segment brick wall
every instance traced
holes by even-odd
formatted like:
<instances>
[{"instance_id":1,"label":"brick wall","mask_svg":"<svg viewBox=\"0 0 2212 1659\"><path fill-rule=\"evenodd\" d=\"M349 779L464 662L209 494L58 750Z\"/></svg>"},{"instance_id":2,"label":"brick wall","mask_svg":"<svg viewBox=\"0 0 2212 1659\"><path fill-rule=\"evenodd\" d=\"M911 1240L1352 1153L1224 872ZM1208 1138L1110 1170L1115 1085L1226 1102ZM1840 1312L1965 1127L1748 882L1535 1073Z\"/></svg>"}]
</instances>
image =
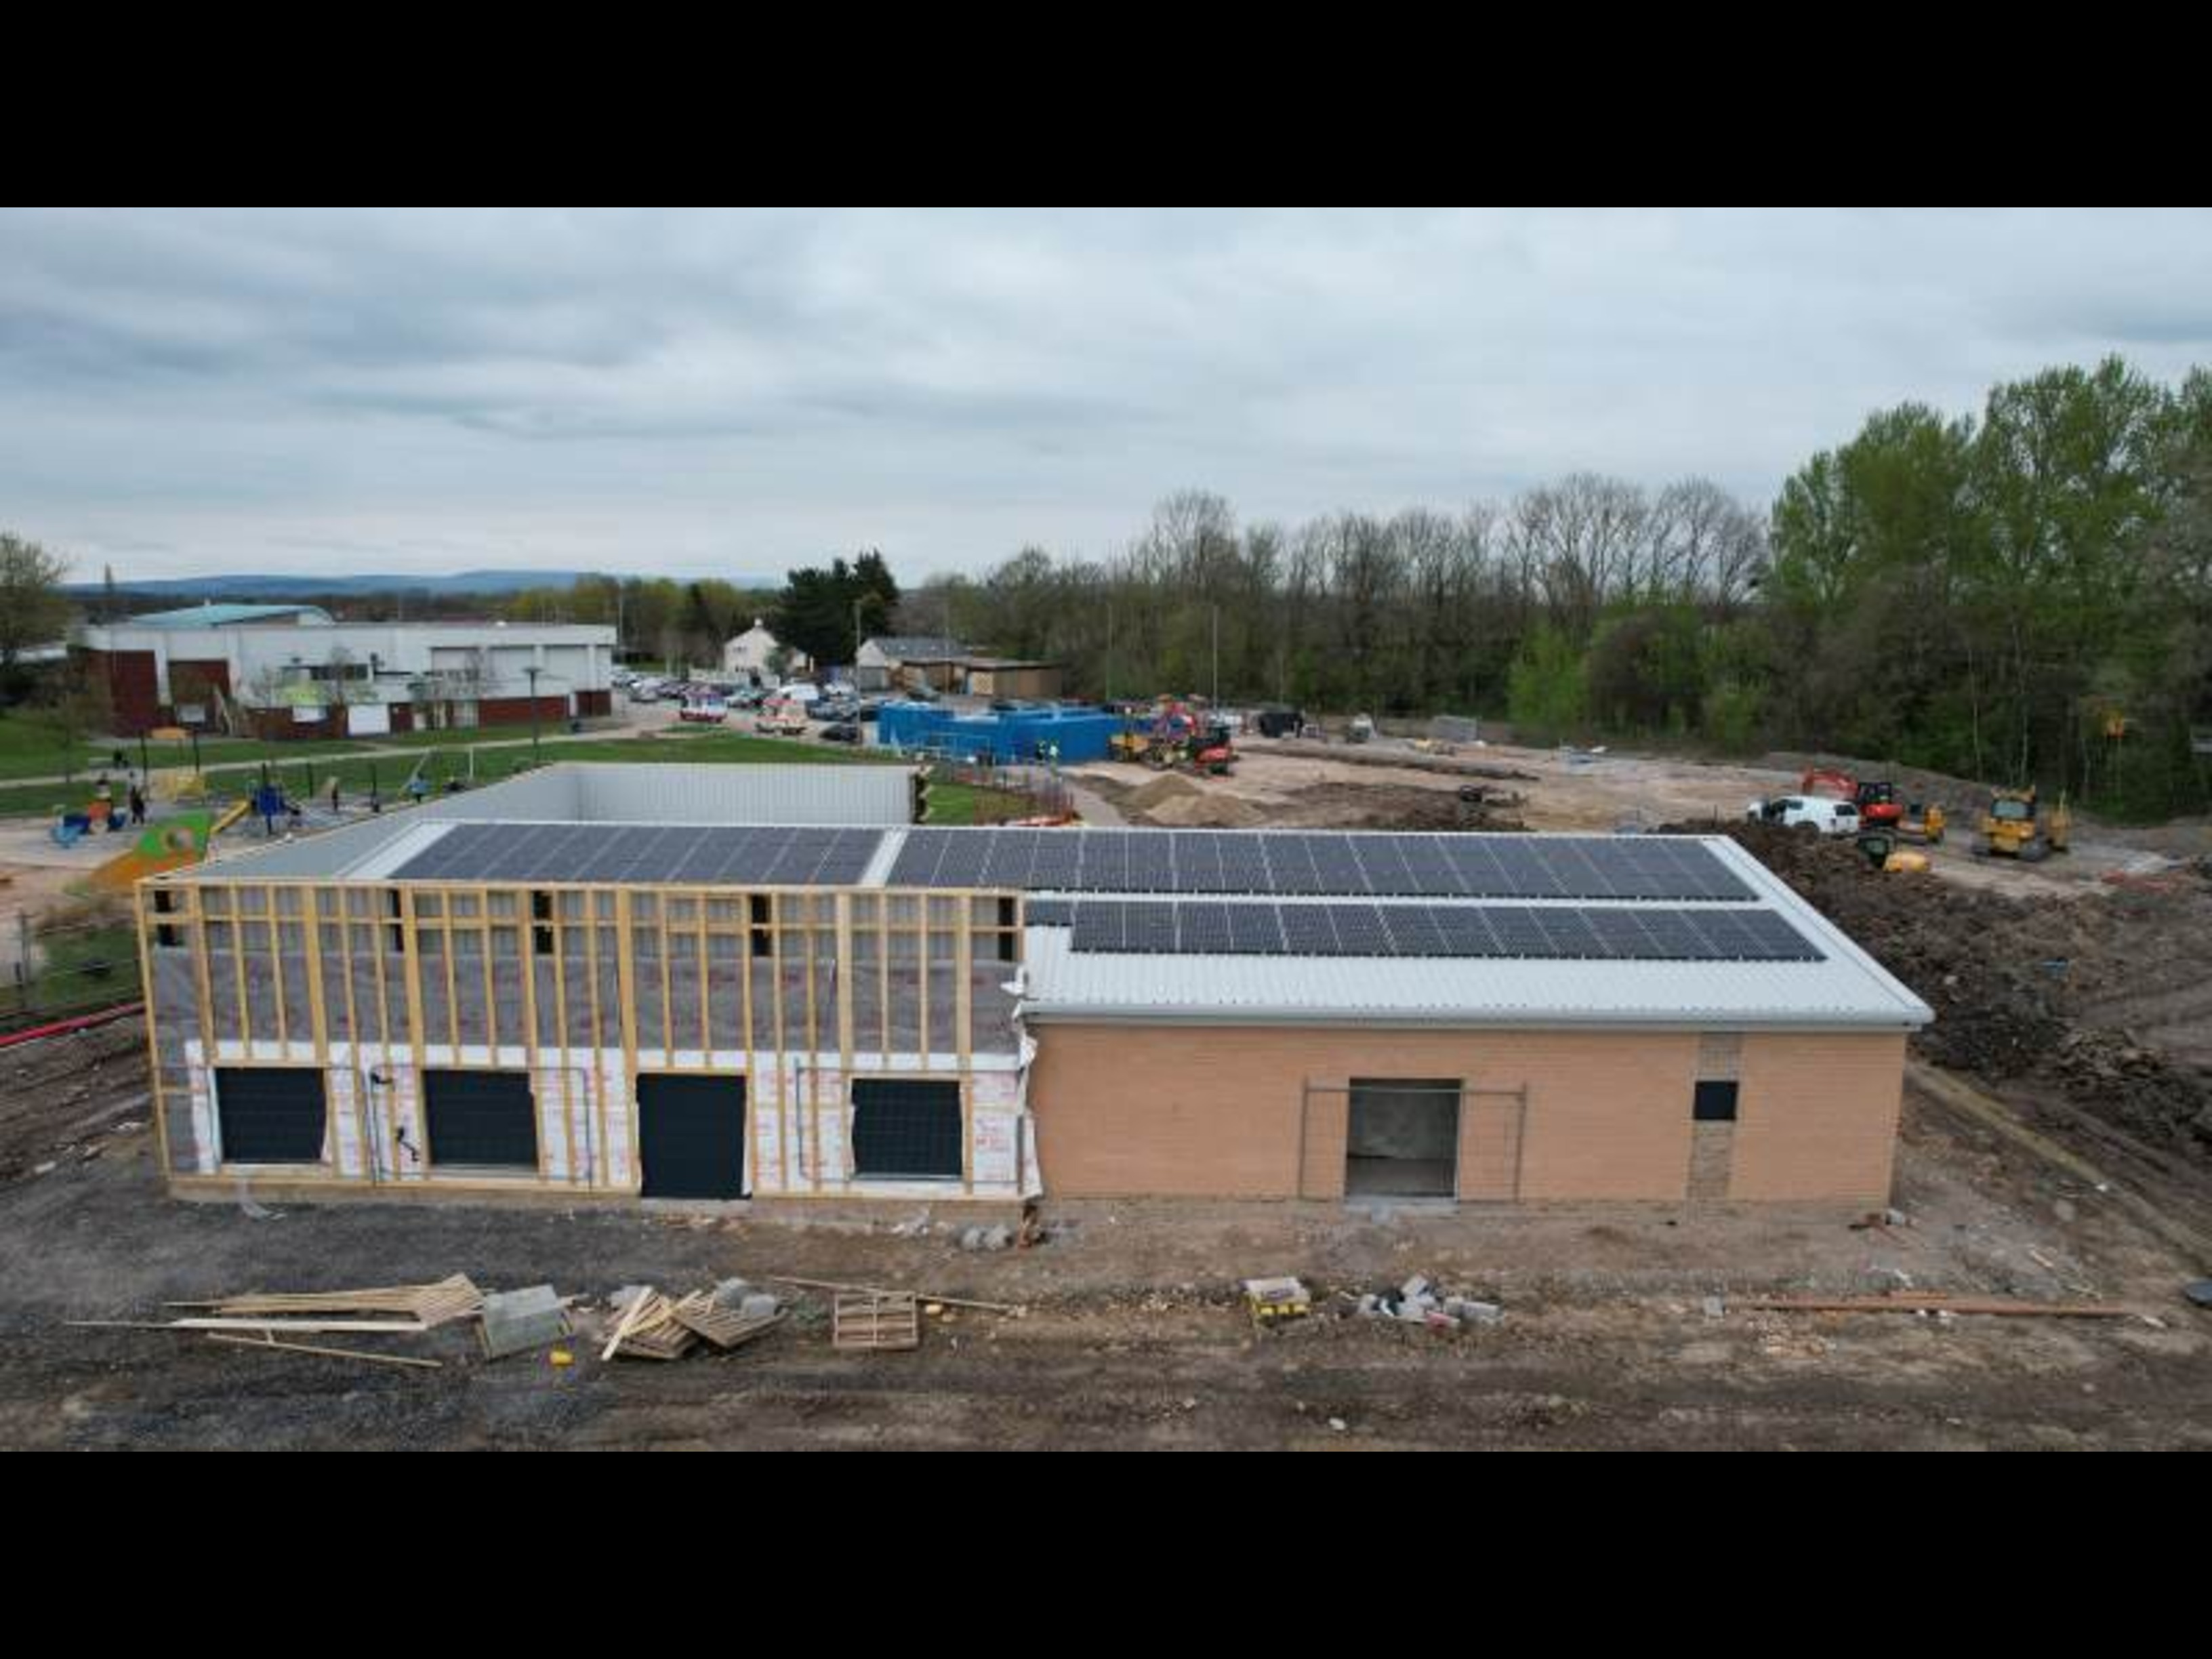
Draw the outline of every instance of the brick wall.
<instances>
[{"instance_id":1,"label":"brick wall","mask_svg":"<svg viewBox=\"0 0 2212 1659\"><path fill-rule=\"evenodd\" d=\"M1905 1038L1893 1034L1745 1036L1730 1197L1747 1200L1844 1200L1876 1207L1889 1202L1896 1133L1901 1104Z\"/></svg>"},{"instance_id":2,"label":"brick wall","mask_svg":"<svg viewBox=\"0 0 2212 1659\"><path fill-rule=\"evenodd\" d=\"M478 702L478 721L480 726L527 724L532 719L532 699L526 696L514 698L486 698ZM565 696L542 696L536 699L540 720L548 725L557 725L567 719L567 700Z\"/></svg>"},{"instance_id":3,"label":"brick wall","mask_svg":"<svg viewBox=\"0 0 2212 1659\"><path fill-rule=\"evenodd\" d=\"M160 702L156 659L153 652L107 652L83 647L72 647L71 655L82 667L88 678L106 689L111 702L116 734L134 737L166 723L166 713Z\"/></svg>"},{"instance_id":4,"label":"brick wall","mask_svg":"<svg viewBox=\"0 0 2212 1659\"><path fill-rule=\"evenodd\" d=\"M1040 1049L1031 1089L1046 1191L1065 1196L1180 1195L1330 1198L1342 1194L1349 1097L1340 1088L1353 1077L1462 1079L1471 1090L1528 1090L1527 1112L1485 1095L1468 1101L1459 1191L1468 1196L1540 1200L1677 1200L1686 1196L1692 1158L1692 1108L1700 1040L1692 1033L1365 1031L1257 1028L1129 1028L1048 1024L1036 1028ZM1887 1190L1904 1054L1900 1036L1747 1037L1731 1197L1863 1201Z\"/></svg>"}]
</instances>

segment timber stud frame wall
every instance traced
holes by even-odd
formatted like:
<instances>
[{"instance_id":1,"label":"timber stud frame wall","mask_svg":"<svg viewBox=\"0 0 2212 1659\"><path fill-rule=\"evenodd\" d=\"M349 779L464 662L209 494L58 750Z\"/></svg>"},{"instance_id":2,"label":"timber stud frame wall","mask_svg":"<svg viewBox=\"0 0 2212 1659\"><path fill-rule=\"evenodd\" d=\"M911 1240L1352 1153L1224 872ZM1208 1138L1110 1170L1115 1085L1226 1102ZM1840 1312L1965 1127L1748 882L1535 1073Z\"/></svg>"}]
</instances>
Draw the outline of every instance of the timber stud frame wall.
<instances>
[{"instance_id":1,"label":"timber stud frame wall","mask_svg":"<svg viewBox=\"0 0 2212 1659\"><path fill-rule=\"evenodd\" d=\"M902 1196L1002 1201L1039 1191L1013 990L1022 958L1023 896L1004 891L224 878L200 873L142 884L137 899L163 1173L179 1194L228 1192L241 1175L289 1186L510 1193L549 1190L635 1196L641 1188L638 1079L659 1074L744 1079L745 1193L779 1197ZM961 1168L935 1179L867 1180L854 1169L855 1081L896 1079L957 1084ZM530 1082L536 1128L536 1168L439 1166L424 1079L453 1071L520 1073ZM319 1162L279 1165L227 1163L222 1148L221 1073L247 1068L319 1073L326 1121Z\"/></svg>"}]
</instances>

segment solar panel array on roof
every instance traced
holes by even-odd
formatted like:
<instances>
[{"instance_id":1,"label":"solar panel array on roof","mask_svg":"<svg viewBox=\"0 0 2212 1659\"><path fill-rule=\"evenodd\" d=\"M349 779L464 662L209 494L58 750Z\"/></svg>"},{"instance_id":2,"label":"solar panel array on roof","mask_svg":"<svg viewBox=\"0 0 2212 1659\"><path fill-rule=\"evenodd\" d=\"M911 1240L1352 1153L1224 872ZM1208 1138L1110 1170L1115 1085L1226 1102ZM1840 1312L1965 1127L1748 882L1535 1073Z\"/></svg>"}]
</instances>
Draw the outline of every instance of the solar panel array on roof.
<instances>
[{"instance_id":1,"label":"solar panel array on roof","mask_svg":"<svg viewBox=\"0 0 2212 1659\"><path fill-rule=\"evenodd\" d=\"M1785 917L1768 910L1545 907L1467 902L1449 905L1154 902L1086 899L1030 904L1027 915L1030 925L1071 927L1073 949L1082 953L1401 957L1511 957L1555 960L1821 962L1826 956Z\"/></svg>"},{"instance_id":2,"label":"solar panel array on roof","mask_svg":"<svg viewBox=\"0 0 2212 1659\"><path fill-rule=\"evenodd\" d=\"M880 843L882 831L795 827L672 826L659 828L604 824L520 824L459 823L393 873L397 879L506 883L570 882L813 886L851 884L864 875Z\"/></svg>"},{"instance_id":3,"label":"solar panel array on roof","mask_svg":"<svg viewBox=\"0 0 2212 1659\"><path fill-rule=\"evenodd\" d=\"M917 830L909 831L889 878L892 886L1014 888L1041 891L1584 900L1745 901L1754 896L1737 875L1698 840L1673 837L1505 837L1278 832Z\"/></svg>"}]
</instances>

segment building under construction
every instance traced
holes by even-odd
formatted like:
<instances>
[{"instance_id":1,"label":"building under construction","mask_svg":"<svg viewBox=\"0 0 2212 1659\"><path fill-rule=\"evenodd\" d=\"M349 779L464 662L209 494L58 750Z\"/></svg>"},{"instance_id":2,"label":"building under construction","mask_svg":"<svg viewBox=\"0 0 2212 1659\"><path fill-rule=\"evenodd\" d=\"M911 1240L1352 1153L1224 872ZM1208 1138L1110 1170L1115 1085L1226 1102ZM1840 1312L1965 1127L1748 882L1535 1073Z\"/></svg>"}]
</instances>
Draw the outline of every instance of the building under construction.
<instances>
[{"instance_id":1,"label":"building under construction","mask_svg":"<svg viewBox=\"0 0 2212 1659\"><path fill-rule=\"evenodd\" d=\"M1733 842L1717 838L915 828L913 775L898 767L566 767L146 882L138 890L163 1155L175 1191L231 1194L240 1182L376 1193L937 1200L1159 1194L1295 1199L1785 1200L1869 1206L1887 1198L1906 1036L1930 1011Z\"/></svg>"}]
</instances>

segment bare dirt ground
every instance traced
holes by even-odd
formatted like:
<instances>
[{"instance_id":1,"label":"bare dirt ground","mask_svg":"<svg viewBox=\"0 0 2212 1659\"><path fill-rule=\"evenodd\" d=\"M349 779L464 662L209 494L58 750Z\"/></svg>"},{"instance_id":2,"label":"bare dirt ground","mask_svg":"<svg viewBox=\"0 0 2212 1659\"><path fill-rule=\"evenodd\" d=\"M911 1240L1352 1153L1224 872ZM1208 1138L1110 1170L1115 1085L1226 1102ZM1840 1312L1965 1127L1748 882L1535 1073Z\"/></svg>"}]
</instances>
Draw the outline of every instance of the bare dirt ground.
<instances>
[{"instance_id":1,"label":"bare dirt ground","mask_svg":"<svg viewBox=\"0 0 2212 1659\"><path fill-rule=\"evenodd\" d=\"M1838 1217L1692 1210L1490 1211L1370 1216L1306 1206L1061 1206L1053 1214L1073 1231L1030 1252L963 1253L950 1233L647 1214L355 1205L283 1208L258 1220L234 1205L174 1205L161 1196L146 1130L108 1134L100 1157L0 1184L0 1446L66 1448L431 1447L580 1448L2199 1447L2212 1446L2212 1320L2175 1296L2182 1262L2108 1197L1917 1096L1908 1117L1898 1198L1912 1226L1855 1231ZM569 1370L528 1356L484 1364L459 1326L400 1351L443 1358L447 1369L420 1374L219 1347L172 1333L69 1329L67 1318L156 1317L159 1304L258 1286L310 1288L428 1279L459 1270L492 1287L544 1282L599 1297L629 1281L685 1287L733 1273L887 1281L1030 1306L1024 1319L966 1314L932 1325L918 1353L854 1358L831 1351L818 1306L732 1358L602 1365L579 1343ZM1767 1290L1867 1291L1912 1285L2060 1299L2090 1295L2137 1303L2150 1318L2091 1322L1721 1312L1704 1302ZM1452 1337L1358 1318L1337 1293L1394 1285L1415 1273L1506 1306L1504 1323ZM1237 1278L1295 1271L1325 1298L1315 1320L1260 1336L1234 1302Z\"/></svg>"},{"instance_id":2,"label":"bare dirt ground","mask_svg":"<svg viewBox=\"0 0 2212 1659\"><path fill-rule=\"evenodd\" d=\"M1798 787L1805 766L1831 757L1772 756L1766 765L1733 765L1687 759L1490 744L1432 757L1391 738L1358 746L1244 738L1234 773L1227 777L1172 778L1164 801L1132 807L1130 797L1160 786L1154 775L1125 765L1102 764L1073 769L1071 775L1114 802L1130 821L1167 827L1506 828L1586 834L1676 823L1736 823L1752 800ZM2176 861L2212 854L2212 826L2186 823L2141 830L2078 819L2074 854L2038 866L1976 859L1966 832L1986 793L1961 780L1881 768L1873 775L1893 775L1911 798L1943 803L1962 830L1931 853L1936 873L1950 883L2021 896L2068 896L2136 878L2154 878ZM1488 796L1488 817L1468 820L1456 811L1457 793L1471 784Z\"/></svg>"}]
</instances>

